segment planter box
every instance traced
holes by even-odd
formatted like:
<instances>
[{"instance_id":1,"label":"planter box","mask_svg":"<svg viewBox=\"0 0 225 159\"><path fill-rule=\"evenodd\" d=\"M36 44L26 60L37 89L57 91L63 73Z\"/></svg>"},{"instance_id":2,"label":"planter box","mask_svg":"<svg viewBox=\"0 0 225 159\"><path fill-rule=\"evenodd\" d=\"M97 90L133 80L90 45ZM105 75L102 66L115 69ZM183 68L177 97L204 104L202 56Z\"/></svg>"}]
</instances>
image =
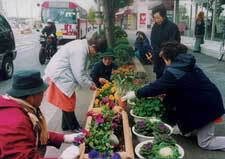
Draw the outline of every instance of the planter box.
<instances>
[{"instance_id":1,"label":"planter box","mask_svg":"<svg viewBox=\"0 0 225 159\"><path fill-rule=\"evenodd\" d=\"M122 159L134 159L134 155L133 146L132 137L131 128L129 127L129 123L127 113L124 111L121 112L122 116L123 126L123 131L125 147L125 151L121 152L118 152L120 155ZM85 143L84 143L80 145L80 159L88 159L88 154L85 154ZM91 123L92 119L93 118L89 116L87 119L86 125L85 128L88 129L88 128ZM101 111L101 109L99 108L93 108L89 110L96 112L97 113ZM118 111L117 108L113 111Z\"/></svg>"},{"instance_id":2,"label":"planter box","mask_svg":"<svg viewBox=\"0 0 225 159\"><path fill-rule=\"evenodd\" d=\"M94 106L96 96L96 92L98 91L94 91L90 104L88 108L88 111L90 111Z\"/></svg>"}]
</instances>

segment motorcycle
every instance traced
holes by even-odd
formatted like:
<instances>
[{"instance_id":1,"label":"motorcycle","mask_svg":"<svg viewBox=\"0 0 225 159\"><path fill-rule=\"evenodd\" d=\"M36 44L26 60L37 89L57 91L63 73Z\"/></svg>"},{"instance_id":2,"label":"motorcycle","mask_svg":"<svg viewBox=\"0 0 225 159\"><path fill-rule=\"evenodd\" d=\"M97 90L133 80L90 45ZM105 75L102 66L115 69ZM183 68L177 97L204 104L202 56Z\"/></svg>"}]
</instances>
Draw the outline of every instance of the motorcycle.
<instances>
[{"instance_id":1,"label":"motorcycle","mask_svg":"<svg viewBox=\"0 0 225 159\"><path fill-rule=\"evenodd\" d=\"M42 35L44 34L40 35L40 40L41 48L39 52L39 61L41 65L45 64L47 60L49 61L57 51L57 46L55 45L57 45L55 41L56 40L54 35L52 34L48 36L46 34Z\"/></svg>"}]
</instances>

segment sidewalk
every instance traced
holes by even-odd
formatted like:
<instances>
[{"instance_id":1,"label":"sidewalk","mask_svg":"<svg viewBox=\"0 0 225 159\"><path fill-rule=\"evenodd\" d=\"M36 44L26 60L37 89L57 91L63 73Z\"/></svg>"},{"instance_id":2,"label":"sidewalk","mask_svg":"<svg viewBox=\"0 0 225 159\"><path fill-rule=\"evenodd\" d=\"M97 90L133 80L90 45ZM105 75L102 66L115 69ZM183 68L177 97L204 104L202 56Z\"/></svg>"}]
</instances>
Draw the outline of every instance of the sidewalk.
<instances>
[{"instance_id":1,"label":"sidewalk","mask_svg":"<svg viewBox=\"0 0 225 159\"><path fill-rule=\"evenodd\" d=\"M209 40L205 40L204 42L205 43L201 45L201 53L211 57L218 58L220 46L221 42ZM191 37L183 36L181 36L181 43L185 44L188 48L188 49L193 50L193 47L195 42L195 38ZM126 30L126 32L130 35L134 36L134 39L131 39L132 44L134 43L136 36L136 32L139 30ZM150 39L150 30L148 30L144 31L144 32L150 41L149 37ZM225 61L225 57L223 60Z\"/></svg>"}]
</instances>

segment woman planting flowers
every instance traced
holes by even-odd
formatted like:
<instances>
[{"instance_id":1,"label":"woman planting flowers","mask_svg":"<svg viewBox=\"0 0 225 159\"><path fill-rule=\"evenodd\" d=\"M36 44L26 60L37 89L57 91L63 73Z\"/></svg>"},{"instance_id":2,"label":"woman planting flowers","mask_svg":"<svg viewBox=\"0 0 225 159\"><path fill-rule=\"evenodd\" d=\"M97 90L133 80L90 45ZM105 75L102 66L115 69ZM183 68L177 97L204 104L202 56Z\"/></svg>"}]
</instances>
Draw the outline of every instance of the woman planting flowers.
<instances>
[{"instance_id":1,"label":"woman planting flowers","mask_svg":"<svg viewBox=\"0 0 225 159\"><path fill-rule=\"evenodd\" d=\"M225 151L225 136L214 136L215 128L215 123L222 120L221 116L225 113L222 97L218 89L215 84L211 82L201 69L196 65L196 61L193 55L187 53L187 47L182 44L175 42L167 42L162 45L160 56L163 59L167 66L167 68L162 76L154 82L144 87L139 89L135 92L129 92L125 97L124 95L123 100L131 99L135 97L139 98L146 97L151 97L156 96L162 94L166 94L164 101L168 112L168 108L173 111L167 113L175 117L174 121L178 126L183 134L187 134L193 132L195 129L197 132L197 136L198 144L201 148L209 150L220 150Z\"/></svg>"}]
</instances>

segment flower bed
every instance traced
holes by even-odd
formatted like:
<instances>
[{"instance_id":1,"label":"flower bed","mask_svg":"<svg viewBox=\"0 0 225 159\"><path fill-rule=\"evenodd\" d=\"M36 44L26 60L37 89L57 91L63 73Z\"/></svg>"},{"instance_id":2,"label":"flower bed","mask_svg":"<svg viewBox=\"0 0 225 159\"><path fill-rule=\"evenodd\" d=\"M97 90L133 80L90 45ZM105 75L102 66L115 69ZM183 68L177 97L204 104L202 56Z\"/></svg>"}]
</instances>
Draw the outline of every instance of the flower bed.
<instances>
[{"instance_id":1,"label":"flower bed","mask_svg":"<svg viewBox=\"0 0 225 159\"><path fill-rule=\"evenodd\" d=\"M117 125L123 130L119 130L119 134L124 134L119 136L118 138L120 142L119 147L116 148L115 152L111 145L100 146L95 144L100 143L101 145L101 141L106 140L103 142L108 143L107 133L109 135L110 131L111 133L110 127L113 126L103 120L106 120L106 118L102 118L100 114L101 114L104 109L105 108L94 108L90 109L93 114L94 112L95 116L95 117L91 116L87 117L86 127L90 132L90 134L94 133L92 134L98 136L100 135L96 133L100 133L99 128L99 127L94 124L93 124L95 119L96 122L98 120L99 123L104 125L102 125L105 130L104 134L100 134L104 137L100 140L100 139L94 143L95 145L88 146L88 142L96 140L98 140L90 137L85 140L85 143L81 144L80 149L80 159L87 159L89 158L88 153L90 153L90 147L96 147L100 153L101 152L105 151L108 153L113 153L117 152L120 156L122 158L126 159L128 158L133 159L134 157L133 147L131 129L130 129L128 120L127 113L120 108L116 107L112 109L114 113L110 112L107 112L107 114L111 114L111 118L112 116L114 118L113 114L118 116L119 114L121 117L121 121L122 121L121 125ZM96 116L97 116L97 120L96 120ZM117 120L119 119L115 119L113 120Z\"/></svg>"}]
</instances>

